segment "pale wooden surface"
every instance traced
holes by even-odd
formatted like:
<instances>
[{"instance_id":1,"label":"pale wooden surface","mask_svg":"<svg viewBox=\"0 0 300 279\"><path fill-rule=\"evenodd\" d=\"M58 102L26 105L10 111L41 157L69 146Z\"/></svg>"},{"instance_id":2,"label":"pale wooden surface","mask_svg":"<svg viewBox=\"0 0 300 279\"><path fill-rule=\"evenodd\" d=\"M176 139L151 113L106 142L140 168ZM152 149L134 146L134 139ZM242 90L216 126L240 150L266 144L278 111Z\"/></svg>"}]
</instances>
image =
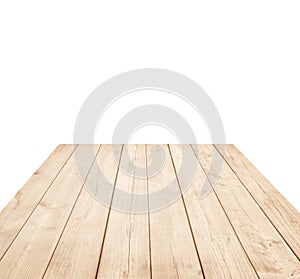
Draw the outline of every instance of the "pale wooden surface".
<instances>
[{"instance_id":1,"label":"pale wooden surface","mask_svg":"<svg viewBox=\"0 0 300 279\"><path fill-rule=\"evenodd\" d=\"M124 201L128 210L128 214L123 213L115 210L111 210L102 253L99 267L98 278L150 278L150 264L149 239L148 218L147 214L140 215L130 214L131 210L135 207L133 196L133 194L131 199ZM130 193L135 193L137 188L142 188L146 191L147 185L146 180L138 180L133 176L129 176L121 171L119 171L116 183L116 188L124 190ZM127 149L135 162L140 159L145 167L146 165L145 146L141 145L137 146L132 145ZM114 207L117 200L116 195L112 202L112 207ZM134 165L132 170L134 174Z\"/></svg>"},{"instance_id":2,"label":"pale wooden surface","mask_svg":"<svg viewBox=\"0 0 300 279\"><path fill-rule=\"evenodd\" d=\"M256 278L255 272L236 236L225 214L214 193L209 195L203 199L199 199L200 193L199 185L201 185L206 177L201 167L197 162L192 149L189 145L182 146L186 151L189 158L189 164L197 164L197 175L188 191L184 196L184 200L187 208L188 215L190 219L194 233L196 243L205 272L206 278ZM171 144L170 148L174 162L174 165L178 174L179 164L181 156L180 152L181 146ZM184 184L186 179L184 170L183 175L177 177L180 183Z\"/></svg>"},{"instance_id":3,"label":"pale wooden surface","mask_svg":"<svg viewBox=\"0 0 300 279\"><path fill-rule=\"evenodd\" d=\"M227 145L227 152L225 156L226 161L252 196L263 211L273 224L274 226L283 237L300 261L300 244L299 240L300 230L299 213L271 184L238 150L234 145ZM218 145L215 146L218 150Z\"/></svg>"},{"instance_id":4,"label":"pale wooden surface","mask_svg":"<svg viewBox=\"0 0 300 279\"><path fill-rule=\"evenodd\" d=\"M17 235L22 227L30 216L57 176L60 172L71 155L73 151L72 145L59 145L45 162L33 175L5 208L1 211L0 226L0 260Z\"/></svg>"},{"instance_id":5,"label":"pale wooden surface","mask_svg":"<svg viewBox=\"0 0 300 279\"><path fill-rule=\"evenodd\" d=\"M93 278L97 271L100 253L109 209L100 203L93 199L87 191L83 189L74 208L73 212L51 260L45 274L45 278ZM111 155L112 153L109 145L101 145L98 153L96 159L100 167L104 169L110 169L109 176L110 180L114 181L117 172L117 168L114 164L114 160ZM95 163L87 179L93 177L92 174L95 168ZM96 179L94 184L98 185L102 182ZM121 149L121 145L118 149L120 157Z\"/></svg>"},{"instance_id":6,"label":"pale wooden surface","mask_svg":"<svg viewBox=\"0 0 300 279\"><path fill-rule=\"evenodd\" d=\"M236 176L232 171L229 166L225 164L216 186L214 187L214 191L219 199L223 208L234 228L238 237L260 278L270 278L274 277L283 278L288 275L300 272L300 263L294 254L282 239L275 228L269 221L249 194L242 185ZM211 145L203 145L199 150L197 156L207 175L208 173L211 155L214 147ZM214 173L209 174L214 176Z\"/></svg>"},{"instance_id":7,"label":"pale wooden surface","mask_svg":"<svg viewBox=\"0 0 300 279\"><path fill-rule=\"evenodd\" d=\"M150 213L151 252L152 256L152 274L154 278L202 278L201 266L197 254L197 249L194 244L182 199L179 199L178 201L159 211ZM161 188L161 185L168 186L168 180L175 180L176 178L170 156L167 147L163 145L163 149L166 155L166 159L165 166L159 174L153 177L148 179L148 187L153 191ZM147 149L148 163L150 160L149 155L150 145ZM181 192L177 183L175 191ZM149 207L154 201L150 198L149 203Z\"/></svg>"},{"instance_id":8,"label":"pale wooden surface","mask_svg":"<svg viewBox=\"0 0 300 279\"><path fill-rule=\"evenodd\" d=\"M228 145L224 154L220 145L161 145L161 149L153 145L114 145L115 157L111 145L94 145L95 153L93 158L86 157L78 158L84 167L85 182L93 186L92 192L99 196L107 180L112 186L107 194L110 207L98 201L87 192L77 172L73 156L74 147L84 152L87 146L60 145L29 180L0 214L0 278L265 278L300 278L300 214L238 150L234 145ZM156 203L153 193L168 187L172 183L172 188L168 189L165 195L178 194L178 199L156 211L134 214L135 207L141 202L150 210ZM154 152L163 152L165 157L162 170L154 175L148 174L148 170L156 164L150 154L151 148ZM215 173L215 168L210 169L211 159L213 151L224 163L221 173ZM213 181L214 175L219 178L205 197L201 197L201 186L208 177L208 184ZM122 190L130 193L129 199L123 201L117 190ZM121 200L127 208L127 213L115 210ZM133 175L129 175L120 168L122 164L131 168ZM97 175L97 164L105 175L106 181ZM194 164L196 168L193 178L190 182L189 171ZM130 164L125 158L125 148L134 163ZM134 175L138 168L142 171L143 179ZM144 194L141 200L136 199L136 194ZM185 164L182 164L182 149L185 155ZM186 192L182 193L185 184L190 185Z\"/></svg>"}]
</instances>

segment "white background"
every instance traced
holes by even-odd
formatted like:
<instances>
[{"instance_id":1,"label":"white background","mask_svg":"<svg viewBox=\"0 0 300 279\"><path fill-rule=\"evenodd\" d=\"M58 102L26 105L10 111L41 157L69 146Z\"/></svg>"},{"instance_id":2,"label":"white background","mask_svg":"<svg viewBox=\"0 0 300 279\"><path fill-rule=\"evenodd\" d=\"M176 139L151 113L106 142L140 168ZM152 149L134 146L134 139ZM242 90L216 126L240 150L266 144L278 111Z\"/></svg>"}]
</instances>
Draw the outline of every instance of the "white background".
<instances>
[{"instance_id":1,"label":"white background","mask_svg":"<svg viewBox=\"0 0 300 279\"><path fill-rule=\"evenodd\" d=\"M177 71L191 78L201 85L217 106L225 127L227 142L234 143L287 198L300 211L299 168L300 146L299 123L300 115L298 98L300 91L300 1L294 1L156 1L46 1L0 1L0 116L1 134L0 157L1 176L0 191L0 210L7 203L59 143L72 143L73 129L77 114L85 98L102 82L119 73L137 68L154 67ZM97 131L97 140L108 141L107 136L115 120L135 105L135 97L118 105L123 109L111 108L101 129ZM168 133L151 127L139 132L133 140L141 142L162 142L175 141ZM207 142L207 131L203 123L198 123L199 142ZM185 112L192 122L188 107ZM173 99L169 107L177 104Z\"/></svg>"}]
</instances>

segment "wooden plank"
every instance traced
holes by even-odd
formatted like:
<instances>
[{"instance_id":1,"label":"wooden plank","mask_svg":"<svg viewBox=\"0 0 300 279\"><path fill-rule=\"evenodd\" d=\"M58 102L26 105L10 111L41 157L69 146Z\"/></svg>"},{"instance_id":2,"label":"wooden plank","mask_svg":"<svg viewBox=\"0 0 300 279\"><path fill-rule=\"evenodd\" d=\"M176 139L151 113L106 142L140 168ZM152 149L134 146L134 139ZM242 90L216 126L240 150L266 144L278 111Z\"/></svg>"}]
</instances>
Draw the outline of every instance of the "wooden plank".
<instances>
[{"instance_id":1,"label":"wooden plank","mask_svg":"<svg viewBox=\"0 0 300 279\"><path fill-rule=\"evenodd\" d=\"M42 199L33 213L3 258L0 263L0 270L1 278L41 278L46 268L59 239L77 198L82 188L82 182L78 175L73 157L68 161L59 175L48 191ZM86 170L86 175L90 167L94 158L89 157L85 158L83 156L82 160L85 160ZM87 146L82 145L77 148L87 148Z\"/></svg>"},{"instance_id":2,"label":"wooden plank","mask_svg":"<svg viewBox=\"0 0 300 279\"><path fill-rule=\"evenodd\" d=\"M80 194L77 202L72 213L45 274L44 278L95 278L97 271L98 262L106 224L109 208L98 201L93 197L84 189ZM100 168L105 172L106 178L114 184L118 166L113 158L111 145L101 145L96 159ZM86 184L93 183L96 187L100 188L105 182L102 177L99 177L97 165L94 164L87 178ZM122 146L118 145L115 149L118 157L120 158Z\"/></svg>"},{"instance_id":3,"label":"wooden plank","mask_svg":"<svg viewBox=\"0 0 300 279\"><path fill-rule=\"evenodd\" d=\"M300 214L272 185L234 145L227 145L225 156L225 160L235 173L248 191L264 212L285 240L298 258L300 260ZM221 146L215 145L218 151Z\"/></svg>"},{"instance_id":4,"label":"wooden plank","mask_svg":"<svg viewBox=\"0 0 300 279\"><path fill-rule=\"evenodd\" d=\"M162 209L150 213L150 225L151 253L152 278L203 278L201 267L195 246L182 199L179 198L176 202ZM169 152L166 145L162 145L163 151L166 154L164 167L157 175L148 178L148 184L149 192L154 192L168 186L170 178L176 182L172 190L169 186L167 194L172 195L177 192L180 196L180 190L177 182ZM154 164L159 163L150 159L150 150L152 147L154 152L162 152L153 145L147 145L147 162ZM149 194L149 205L150 209L154 207L157 201ZM163 199L166 197L160 197Z\"/></svg>"},{"instance_id":5,"label":"wooden plank","mask_svg":"<svg viewBox=\"0 0 300 279\"><path fill-rule=\"evenodd\" d=\"M255 278L257 276L231 225L226 216L221 205L216 197L214 192L204 198L201 198L201 186L206 178L206 176L198 162L193 151L189 145L175 145L171 144L170 150L180 185L190 185L188 190L183 196L187 210L189 219L194 233L196 245L197 245L205 277L208 278ZM195 175L191 185L190 177L194 175L190 173L190 166L196 166ZM180 164L182 160L182 150L184 150L185 158L185 164Z\"/></svg>"},{"instance_id":6,"label":"wooden plank","mask_svg":"<svg viewBox=\"0 0 300 279\"><path fill-rule=\"evenodd\" d=\"M213 176L220 176L214 188L215 192L246 252L260 278L289 278L295 276L299 277L300 267L300 263L293 253L283 240L276 230L263 213L232 171L227 164L224 164L221 175L214 173L209 173L209 166L211 162L211 158L213 146L209 145L201 145L196 155L208 177Z\"/></svg>"},{"instance_id":7,"label":"wooden plank","mask_svg":"<svg viewBox=\"0 0 300 279\"><path fill-rule=\"evenodd\" d=\"M32 176L26 183L17 193L7 206L0 212L0 260L2 259L7 250L31 215L34 210L57 176L70 157L73 151L73 145L59 145L42 165Z\"/></svg>"},{"instance_id":8,"label":"wooden plank","mask_svg":"<svg viewBox=\"0 0 300 279\"><path fill-rule=\"evenodd\" d=\"M134 163L141 161L144 172L145 179L139 179L124 172L126 171L119 170L117 179L116 188L131 194L126 198L119 192L115 191L112 204L112 209L110 213L109 220L99 267L98 278L150 278L149 234L148 227L148 221L147 214L133 214L138 205L137 201L134 197L138 190L144 190L145 193L147 187L146 170L146 157L144 145L125 145L123 154L128 151ZM122 156L122 165L126 164L129 170L135 175L136 166L129 163L125 156ZM127 210L127 212L121 212L115 209L120 201L122 202ZM147 203L147 196L145 195L144 203Z\"/></svg>"},{"instance_id":9,"label":"wooden plank","mask_svg":"<svg viewBox=\"0 0 300 279\"><path fill-rule=\"evenodd\" d=\"M128 145L130 158L135 162L132 166L123 155L120 170L119 165L123 147L119 145L114 147L117 156L114 158L111 145L92 146L98 150L96 161L105 177L101 176L96 165L88 155L88 146L81 145L77 148L83 151L80 163L87 177L86 184L94 186L89 188L89 193L84 189L72 156L73 145L60 145L0 214L0 253L0 278L191 278L300 278L299 248L300 214L233 145L229 145L225 156L226 162L213 191L203 199L200 186L207 175L210 180L218 176L214 168L209 171L213 151L219 150L219 146L202 145L198 154L188 145L161 145L162 149L152 145ZM189 181L189 171L196 162L195 175L187 192L182 197L182 190ZM134 210L142 204L154 212L142 214L134 214ZM114 209L121 201L127 213L123 213ZM107 199L105 205L94 199L92 195ZM119 189L131 193L126 200L120 193ZM178 195L178 200L172 203L167 202L169 197ZM134 176L129 176L123 168L132 168ZM140 201L135 194L139 193L147 194ZM182 158L181 147L185 151L184 165ZM140 179L141 169L147 180ZM164 167L158 172L153 171L159 166ZM165 206L156 208L160 202Z\"/></svg>"}]
</instances>

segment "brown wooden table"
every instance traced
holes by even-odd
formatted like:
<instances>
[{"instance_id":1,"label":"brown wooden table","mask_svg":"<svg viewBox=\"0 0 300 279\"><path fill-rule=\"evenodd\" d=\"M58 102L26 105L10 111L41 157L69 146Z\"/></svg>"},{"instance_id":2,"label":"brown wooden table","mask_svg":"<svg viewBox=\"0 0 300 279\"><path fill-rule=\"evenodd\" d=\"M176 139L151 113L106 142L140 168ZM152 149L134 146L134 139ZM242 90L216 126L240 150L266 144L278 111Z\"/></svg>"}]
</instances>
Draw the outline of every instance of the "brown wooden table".
<instances>
[{"instance_id":1,"label":"brown wooden table","mask_svg":"<svg viewBox=\"0 0 300 279\"><path fill-rule=\"evenodd\" d=\"M81 171L87 176L82 180L93 186L95 193L90 194L79 176L74 159L74 146L70 145L59 145L46 161L33 175L0 214L0 278L177 278L300 278L300 214L233 145L227 145L225 155L218 152L219 145L161 145L157 152L165 152L165 161L161 170L150 177L147 167L152 163L150 153L153 145L116 145L114 156L111 145L94 145L95 157L77 158L86 168ZM160 208L155 208L156 201L152 193L159 192L169 185L173 181L179 195L177 200ZM189 156L189 163L195 167L195 175L186 191L182 191L182 185L188 183L189 176L181 172L182 150ZM130 165L133 172L138 168L145 173L146 179L129 175L119 167L124 159L125 148L134 164ZM210 168L213 151L221 159L225 159L221 173L216 173ZM148 212L136 214L133 207L138 195L146 197L145 201ZM101 196L101 186L108 182L112 183L111 191L104 192L109 199L109 206L96 198ZM200 187L207 178L210 183L215 177L219 178L204 198ZM124 201L117 197L117 188L128 193L132 198ZM105 176L106 183L92 171L96 164ZM120 202L129 203L127 212L122 212L117 208ZM75 147L84 155L84 150L92 146L80 145Z\"/></svg>"}]
</instances>

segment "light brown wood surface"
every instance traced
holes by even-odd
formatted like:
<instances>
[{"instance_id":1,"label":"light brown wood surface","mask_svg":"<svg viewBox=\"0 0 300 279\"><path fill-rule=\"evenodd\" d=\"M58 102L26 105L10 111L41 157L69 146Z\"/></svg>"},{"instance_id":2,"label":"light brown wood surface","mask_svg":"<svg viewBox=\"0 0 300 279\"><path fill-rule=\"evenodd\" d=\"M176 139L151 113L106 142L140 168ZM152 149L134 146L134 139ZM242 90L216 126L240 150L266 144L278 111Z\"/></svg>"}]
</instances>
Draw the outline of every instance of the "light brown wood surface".
<instances>
[{"instance_id":1,"label":"light brown wood surface","mask_svg":"<svg viewBox=\"0 0 300 279\"><path fill-rule=\"evenodd\" d=\"M59 174L73 152L73 145L59 145L44 163L32 176L22 188L18 192L8 205L0 212L0 258L1 259L32 213L53 182Z\"/></svg>"},{"instance_id":2,"label":"light brown wood surface","mask_svg":"<svg viewBox=\"0 0 300 279\"><path fill-rule=\"evenodd\" d=\"M100 253L104 235L109 209L95 199L84 189L83 189L74 208L73 213L68 222L47 269L45 273L45 278L93 278L97 271ZM101 168L108 171L107 175L110 181L114 181L117 171L117 167L112 156L112 150L110 145L101 145L96 160ZM88 180L95 176L92 175L96 170L96 165L94 164L87 179ZM92 181L87 181L87 183L93 182L97 186L104 182L97 178ZM118 155L121 156L121 146L118 146Z\"/></svg>"},{"instance_id":3,"label":"light brown wood surface","mask_svg":"<svg viewBox=\"0 0 300 279\"><path fill-rule=\"evenodd\" d=\"M183 202L181 197L174 203L166 206L155 212L150 212L150 226L151 244L152 266L152 272L153 278L202 278L203 276L199 260L197 254L197 248L194 244ZM155 176L148 179L148 184L149 190L154 191L162 188L161 186L167 187L170 180L176 181L176 177L174 171L171 158L167 146L163 145L162 150L165 154L165 165L162 171ZM180 193L179 185L175 182L174 189L170 188L166 195L173 191ZM150 162L149 152L151 148L155 148L155 146L147 145L147 161ZM155 201L149 196L149 203L150 209Z\"/></svg>"},{"instance_id":4,"label":"light brown wood surface","mask_svg":"<svg viewBox=\"0 0 300 279\"><path fill-rule=\"evenodd\" d=\"M184 200L186 205L189 218L191 223L204 271L207 278L256 278L255 271L250 262L245 252L239 242L234 231L214 193L212 193L203 199L199 199L201 191L200 186L206 177L204 172L198 162L193 151L189 145L180 146L171 144L170 149L174 162L174 166L177 174L178 174L179 164L181 157L181 148L184 148L188 157L187 170L183 171L181 176L178 175L179 182L183 185L189 180L187 176L189 165L195 164L197 167L196 172L196 176L188 191L184 196Z\"/></svg>"},{"instance_id":5,"label":"light brown wood surface","mask_svg":"<svg viewBox=\"0 0 300 279\"><path fill-rule=\"evenodd\" d=\"M247 190L273 224L276 229L279 232L298 258L300 261L300 244L299 240L300 230L300 214L271 184L249 161L246 157L242 155L238 149L233 145L228 145L224 156L227 163L237 176ZM215 145L218 151L219 146Z\"/></svg>"},{"instance_id":6,"label":"light brown wood surface","mask_svg":"<svg viewBox=\"0 0 300 279\"><path fill-rule=\"evenodd\" d=\"M300 214L241 153L234 145L227 145L224 154L220 145L94 145L94 156L84 156L91 147L87 145L59 145L39 169L0 213L0 278L190 278L300 278ZM81 151L78 161L83 168L80 178L74 159L74 151ZM217 172L216 160L212 160L212 153L223 163L221 171ZM203 195L203 185L209 186L207 195ZM139 208L147 209L139 213Z\"/></svg>"},{"instance_id":7,"label":"light brown wood surface","mask_svg":"<svg viewBox=\"0 0 300 279\"><path fill-rule=\"evenodd\" d=\"M256 271L260 278L283 278L288 275L290 276L300 272L300 265L299 261L283 240L274 227L266 217L257 204L246 190L227 164L224 164L221 174L209 173L210 159L212 157L213 145L203 145L197 150L199 151L196 155L205 172L209 179L214 175L218 176L218 180L213 189L217 196L237 235Z\"/></svg>"},{"instance_id":8,"label":"light brown wood surface","mask_svg":"<svg viewBox=\"0 0 300 279\"><path fill-rule=\"evenodd\" d=\"M116 188L126 191L133 194L128 199L121 201L126 204L126 208L128 209L128 213L121 212L116 210L111 210L102 253L99 267L98 278L150 278L150 264L149 239L148 217L146 213L141 215L131 213L132 209L136 206L133 193L139 188L147 189L147 180L139 180L119 170L116 183ZM146 161L145 146L141 145L130 145L128 150L135 163L138 160L142 161L145 169ZM116 191L112 203L113 208L117 206L115 202L119 202ZM132 174L134 175L135 169L133 164ZM144 175L146 176L146 168Z\"/></svg>"}]
</instances>

